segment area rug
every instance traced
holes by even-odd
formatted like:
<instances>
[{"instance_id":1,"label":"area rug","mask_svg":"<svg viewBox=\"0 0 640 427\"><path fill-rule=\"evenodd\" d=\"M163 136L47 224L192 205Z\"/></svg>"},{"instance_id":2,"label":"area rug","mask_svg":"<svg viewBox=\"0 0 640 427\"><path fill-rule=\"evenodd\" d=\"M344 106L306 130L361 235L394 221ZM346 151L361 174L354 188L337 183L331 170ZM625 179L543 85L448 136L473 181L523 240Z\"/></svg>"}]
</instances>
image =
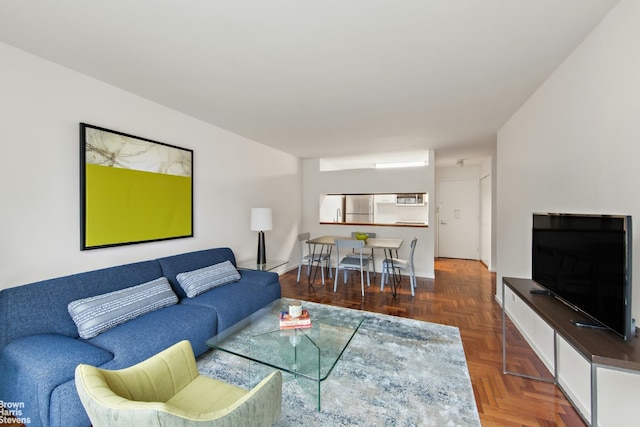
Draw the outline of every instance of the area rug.
<instances>
[{"instance_id":1,"label":"area rug","mask_svg":"<svg viewBox=\"0 0 640 427\"><path fill-rule=\"evenodd\" d=\"M303 383L289 375L283 377L283 391L282 414L278 426L481 426L458 328L368 312L362 312L365 316L365 320L327 380L321 383L322 410L318 412L314 395L305 392ZM249 389L274 369L219 351L210 351L197 359L200 373ZM305 302L304 306L312 312L316 303ZM344 308L330 307L335 310L350 310Z\"/></svg>"}]
</instances>

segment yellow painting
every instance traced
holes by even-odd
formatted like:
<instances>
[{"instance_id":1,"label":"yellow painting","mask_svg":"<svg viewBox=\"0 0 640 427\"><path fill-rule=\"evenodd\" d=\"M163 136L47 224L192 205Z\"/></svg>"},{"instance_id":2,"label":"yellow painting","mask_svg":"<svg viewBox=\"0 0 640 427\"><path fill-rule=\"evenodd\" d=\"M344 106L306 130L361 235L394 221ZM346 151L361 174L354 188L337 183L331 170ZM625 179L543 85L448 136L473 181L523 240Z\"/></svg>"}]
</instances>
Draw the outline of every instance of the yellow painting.
<instances>
[{"instance_id":1,"label":"yellow painting","mask_svg":"<svg viewBox=\"0 0 640 427\"><path fill-rule=\"evenodd\" d=\"M193 151L81 123L81 203L82 209L81 250L193 236Z\"/></svg>"}]
</instances>

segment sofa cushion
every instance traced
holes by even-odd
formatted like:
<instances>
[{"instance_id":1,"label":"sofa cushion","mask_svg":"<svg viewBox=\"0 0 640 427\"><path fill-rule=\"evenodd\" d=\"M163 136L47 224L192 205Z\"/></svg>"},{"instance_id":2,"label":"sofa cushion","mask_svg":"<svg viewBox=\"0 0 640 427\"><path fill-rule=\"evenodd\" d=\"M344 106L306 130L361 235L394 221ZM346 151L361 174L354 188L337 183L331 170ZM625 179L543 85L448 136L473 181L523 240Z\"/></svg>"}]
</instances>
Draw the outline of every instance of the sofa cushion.
<instances>
[{"instance_id":1,"label":"sofa cushion","mask_svg":"<svg viewBox=\"0 0 640 427\"><path fill-rule=\"evenodd\" d=\"M163 277L135 286L100 295L73 301L68 306L68 311L77 327L80 337L87 339L92 338L103 332L146 313L171 305L177 304L178 300L166 278Z\"/></svg>"},{"instance_id":2,"label":"sofa cushion","mask_svg":"<svg viewBox=\"0 0 640 427\"><path fill-rule=\"evenodd\" d=\"M242 282L245 283L250 282L257 285L267 287L272 286L275 284L279 284L279 274L272 272L249 270L241 270Z\"/></svg>"},{"instance_id":3,"label":"sofa cushion","mask_svg":"<svg viewBox=\"0 0 640 427\"><path fill-rule=\"evenodd\" d=\"M216 287L240 280L241 276L231 262L227 260L221 263L195 270L178 274L176 278L179 283L184 290L187 297L192 298L200 294Z\"/></svg>"},{"instance_id":4,"label":"sofa cushion","mask_svg":"<svg viewBox=\"0 0 640 427\"><path fill-rule=\"evenodd\" d=\"M209 349L206 345L206 341L217 333L217 315L211 308L192 306L186 306L178 304L148 313L105 332L89 340L90 343L107 350L113 354L113 360L101 367L107 369L118 369L130 366L148 358L181 340L188 339L191 343L195 354L200 355Z\"/></svg>"},{"instance_id":5,"label":"sofa cushion","mask_svg":"<svg viewBox=\"0 0 640 427\"><path fill-rule=\"evenodd\" d=\"M245 280L243 270L243 277L241 281L229 284L206 292L194 298L188 298L181 300L180 305L197 305L207 307L215 311L218 317L218 333L219 333L277 299L281 298L281 291L280 284L276 276L276 281L268 285Z\"/></svg>"}]
</instances>

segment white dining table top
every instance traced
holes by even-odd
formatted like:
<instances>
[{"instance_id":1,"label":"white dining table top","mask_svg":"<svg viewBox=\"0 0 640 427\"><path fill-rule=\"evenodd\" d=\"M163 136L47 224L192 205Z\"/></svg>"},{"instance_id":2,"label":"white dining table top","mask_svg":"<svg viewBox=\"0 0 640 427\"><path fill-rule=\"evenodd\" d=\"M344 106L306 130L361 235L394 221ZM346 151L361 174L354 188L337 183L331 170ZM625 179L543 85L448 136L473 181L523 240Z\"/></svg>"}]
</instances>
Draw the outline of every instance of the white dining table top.
<instances>
[{"instance_id":1,"label":"white dining table top","mask_svg":"<svg viewBox=\"0 0 640 427\"><path fill-rule=\"evenodd\" d=\"M394 250L399 249L403 242L403 239L393 238L368 238L365 243L365 248L389 249ZM356 240L355 238L343 236L319 236L321 237L312 238L307 241L309 244L334 245L336 240Z\"/></svg>"}]
</instances>

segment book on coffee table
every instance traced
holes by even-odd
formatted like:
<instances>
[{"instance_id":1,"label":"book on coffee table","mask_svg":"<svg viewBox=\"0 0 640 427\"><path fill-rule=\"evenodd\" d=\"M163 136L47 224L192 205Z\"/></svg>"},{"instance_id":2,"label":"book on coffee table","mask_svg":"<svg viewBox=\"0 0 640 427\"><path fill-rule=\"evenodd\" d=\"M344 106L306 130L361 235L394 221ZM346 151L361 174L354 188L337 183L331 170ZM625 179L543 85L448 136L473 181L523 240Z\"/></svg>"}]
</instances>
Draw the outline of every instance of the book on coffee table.
<instances>
[{"instance_id":1,"label":"book on coffee table","mask_svg":"<svg viewBox=\"0 0 640 427\"><path fill-rule=\"evenodd\" d=\"M287 311L281 311L279 315L279 323L280 329L311 328L311 319L309 313L306 309L302 309L302 314L298 317L291 317Z\"/></svg>"}]
</instances>

